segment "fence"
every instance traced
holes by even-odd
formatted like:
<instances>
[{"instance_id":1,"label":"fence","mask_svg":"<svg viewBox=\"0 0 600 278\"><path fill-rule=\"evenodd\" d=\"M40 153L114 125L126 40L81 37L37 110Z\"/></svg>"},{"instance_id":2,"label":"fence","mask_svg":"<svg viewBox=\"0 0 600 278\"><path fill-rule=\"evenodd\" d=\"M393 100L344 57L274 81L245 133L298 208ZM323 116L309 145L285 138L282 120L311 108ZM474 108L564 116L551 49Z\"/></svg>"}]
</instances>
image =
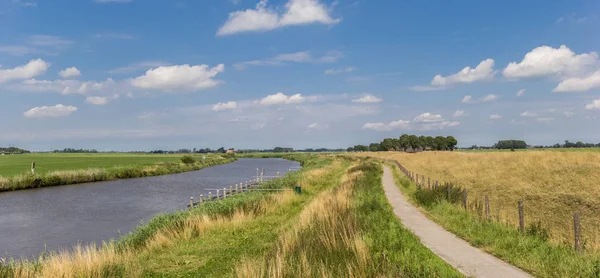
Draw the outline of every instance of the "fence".
<instances>
[{"instance_id":1,"label":"fence","mask_svg":"<svg viewBox=\"0 0 600 278\"><path fill-rule=\"evenodd\" d=\"M500 210L499 208L495 220L490 209L490 195L484 195L483 202L469 200L467 189L447 182L442 183L437 180L432 180L429 178L407 169L397 161L389 160L385 160L390 163L394 163L410 180L416 184L417 188L417 194L429 194L428 198L431 202L440 201L435 197L443 196L444 199L451 203L460 205L463 209L477 212L478 216L488 221L496 221L500 222ZM583 249L583 245L580 218L580 212L574 212L572 216L572 242L574 249L581 253ZM524 208L524 200L519 200L516 205L516 210L518 217L518 230L522 233L526 233L526 224L525 217L526 211ZM534 233L543 233L540 220L531 223L533 224L528 229Z\"/></svg>"},{"instance_id":2,"label":"fence","mask_svg":"<svg viewBox=\"0 0 600 278\"><path fill-rule=\"evenodd\" d=\"M201 194L199 196L198 201L194 202L194 197L190 197L189 204L186 206L190 209L205 202L224 199L235 194L242 193L249 191L295 191L301 194L301 190L298 185L295 189L284 189L262 188L257 188L263 183L282 177L281 172L276 172L276 175L269 176L265 175L265 169L257 168L256 178L244 182L219 189L215 188L203 190L208 191L207 195ZM289 167L288 172L291 172L293 169ZM301 169L299 167L293 170ZM212 194L214 190L215 195Z\"/></svg>"}]
</instances>

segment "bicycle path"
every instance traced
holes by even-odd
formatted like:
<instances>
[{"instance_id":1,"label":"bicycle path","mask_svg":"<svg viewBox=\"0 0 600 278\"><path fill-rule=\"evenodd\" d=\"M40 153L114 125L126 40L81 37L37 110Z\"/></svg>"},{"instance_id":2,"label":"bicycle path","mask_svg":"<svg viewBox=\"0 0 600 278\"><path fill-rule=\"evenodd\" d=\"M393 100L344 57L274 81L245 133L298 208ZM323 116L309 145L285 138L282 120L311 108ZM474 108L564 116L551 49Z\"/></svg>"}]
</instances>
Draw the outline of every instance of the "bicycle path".
<instances>
[{"instance_id":1,"label":"bicycle path","mask_svg":"<svg viewBox=\"0 0 600 278\"><path fill-rule=\"evenodd\" d=\"M382 180L386 197L392 206L395 214L401 221L404 226L418 236L423 244L445 261L467 276L478 277L509 277L513 278L528 277L534 277L527 273L483 251L472 246L467 242L457 237L429 219L407 200L395 183L393 178L392 171L385 165Z\"/></svg>"}]
</instances>

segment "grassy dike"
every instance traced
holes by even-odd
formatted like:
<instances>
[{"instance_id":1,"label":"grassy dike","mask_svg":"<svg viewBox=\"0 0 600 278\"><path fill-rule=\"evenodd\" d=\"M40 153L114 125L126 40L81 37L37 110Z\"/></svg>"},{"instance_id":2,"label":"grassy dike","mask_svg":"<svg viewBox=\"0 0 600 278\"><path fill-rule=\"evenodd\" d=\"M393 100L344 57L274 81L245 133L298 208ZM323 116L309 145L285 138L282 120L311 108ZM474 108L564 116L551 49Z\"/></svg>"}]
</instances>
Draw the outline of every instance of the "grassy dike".
<instances>
[{"instance_id":1,"label":"grassy dike","mask_svg":"<svg viewBox=\"0 0 600 278\"><path fill-rule=\"evenodd\" d=\"M431 192L419 191L414 183L404 176L396 164L390 163L396 183L409 199L413 203L420 207L430 218L451 232L469 242L474 246L482 249L538 277L600 277L600 256L591 252L577 253L569 243L556 244L549 241L547 233L534 226L528 227L527 232L523 234L513 227L502 223L485 220L476 213L466 211L456 204L453 204L438 196L433 196Z\"/></svg>"},{"instance_id":2,"label":"grassy dike","mask_svg":"<svg viewBox=\"0 0 600 278\"><path fill-rule=\"evenodd\" d=\"M418 239L402 227L385 198L380 182L381 168L373 163L360 164L355 161L304 155L286 156L300 161L304 169L264 184L265 188L290 188L297 184L302 184L303 194L299 196L291 191L255 191L231 196L224 200L204 203L194 210L159 216L119 241L106 244L102 248L80 247L71 252L45 256L34 262L11 263L0 266L0 277L266 277L380 277L461 277L457 272L419 243Z\"/></svg>"},{"instance_id":3,"label":"grassy dike","mask_svg":"<svg viewBox=\"0 0 600 278\"><path fill-rule=\"evenodd\" d=\"M229 163L235 160L235 157L214 156L202 161L197 161L188 165L180 162L162 162L151 165L126 165L107 168L94 168L74 170L53 171L41 174L32 175L27 173L9 177L0 177L0 192L64 185L103 181L121 179L145 177L179 173L199 170L208 167Z\"/></svg>"}]
</instances>

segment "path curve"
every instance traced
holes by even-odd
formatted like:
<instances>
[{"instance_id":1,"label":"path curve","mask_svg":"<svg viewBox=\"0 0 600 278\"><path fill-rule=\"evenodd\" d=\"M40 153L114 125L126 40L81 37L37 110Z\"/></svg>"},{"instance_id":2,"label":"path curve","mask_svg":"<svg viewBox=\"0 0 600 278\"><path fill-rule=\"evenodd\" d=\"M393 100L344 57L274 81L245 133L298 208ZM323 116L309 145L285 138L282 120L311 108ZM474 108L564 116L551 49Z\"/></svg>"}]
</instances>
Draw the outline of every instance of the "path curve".
<instances>
[{"instance_id":1,"label":"path curve","mask_svg":"<svg viewBox=\"0 0 600 278\"><path fill-rule=\"evenodd\" d=\"M509 277L513 278L528 277L533 277L525 272L485 252L470 245L470 244L451 233L429 219L407 200L395 183L391 171L388 166L384 166L383 183L386 197L392 206L395 214L399 217L403 225L419 237L422 243L449 264L468 276L479 277Z\"/></svg>"}]
</instances>

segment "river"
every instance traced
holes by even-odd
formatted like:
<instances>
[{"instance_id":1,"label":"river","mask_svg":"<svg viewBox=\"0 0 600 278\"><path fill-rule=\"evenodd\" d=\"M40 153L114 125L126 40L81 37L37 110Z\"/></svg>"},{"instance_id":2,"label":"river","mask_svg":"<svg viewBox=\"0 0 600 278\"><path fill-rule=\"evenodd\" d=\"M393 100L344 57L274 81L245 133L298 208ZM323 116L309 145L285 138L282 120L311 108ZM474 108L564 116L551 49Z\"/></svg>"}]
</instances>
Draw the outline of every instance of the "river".
<instances>
[{"instance_id":1,"label":"river","mask_svg":"<svg viewBox=\"0 0 600 278\"><path fill-rule=\"evenodd\" d=\"M0 193L0 258L34 258L46 250L60 250L67 249L77 244L99 243L128 233L143 222L158 214L186 209L190 197L208 193L205 189L221 188L255 178L257 168L265 168L265 176L275 176L276 172L287 173L290 168L299 169L299 163L282 159L240 159L232 163L210 167L197 171L161 176L52 187Z\"/></svg>"}]
</instances>

